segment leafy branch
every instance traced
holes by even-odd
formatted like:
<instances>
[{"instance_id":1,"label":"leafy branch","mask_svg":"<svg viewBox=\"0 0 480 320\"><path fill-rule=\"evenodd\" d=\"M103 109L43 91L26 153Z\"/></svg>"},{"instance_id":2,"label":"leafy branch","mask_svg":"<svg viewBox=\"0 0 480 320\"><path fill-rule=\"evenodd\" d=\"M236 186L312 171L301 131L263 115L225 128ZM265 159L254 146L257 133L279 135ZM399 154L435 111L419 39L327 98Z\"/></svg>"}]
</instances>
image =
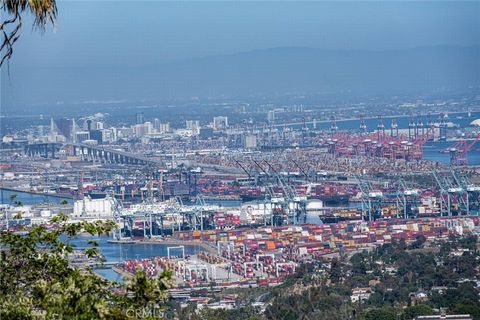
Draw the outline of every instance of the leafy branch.
<instances>
[{"instance_id":1,"label":"leafy branch","mask_svg":"<svg viewBox=\"0 0 480 320\"><path fill-rule=\"evenodd\" d=\"M13 53L13 47L16 41L19 39L22 26L22 14L26 13L31 13L34 18L33 27L43 31L48 23L55 24L57 16L57 11L56 0L1 0L0 10L2 11L2 17L7 17L0 22L0 32L2 36L2 41L0 47L0 68L4 62L10 59Z\"/></svg>"},{"instance_id":2,"label":"leafy branch","mask_svg":"<svg viewBox=\"0 0 480 320\"><path fill-rule=\"evenodd\" d=\"M145 308L161 310L168 296L167 289L171 286L172 272L164 271L155 279L148 278L144 271L138 270L132 280L123 287L98 277L89 267L78 269L69 265L68 256L74 249L68 240L83 232L96 236L107 235L116 225L112 222L87 222L69 223L67 215L59 214L50 220L52 226L48 229L44 226L34 226L25 235L7 231L0 231L0 319L15 319L48 318L56 317L82 319L125 319L127 310ZM89 240L90 247L84 252L88 258L99 257L98 241Z\"/></svg>"}]
</instances>

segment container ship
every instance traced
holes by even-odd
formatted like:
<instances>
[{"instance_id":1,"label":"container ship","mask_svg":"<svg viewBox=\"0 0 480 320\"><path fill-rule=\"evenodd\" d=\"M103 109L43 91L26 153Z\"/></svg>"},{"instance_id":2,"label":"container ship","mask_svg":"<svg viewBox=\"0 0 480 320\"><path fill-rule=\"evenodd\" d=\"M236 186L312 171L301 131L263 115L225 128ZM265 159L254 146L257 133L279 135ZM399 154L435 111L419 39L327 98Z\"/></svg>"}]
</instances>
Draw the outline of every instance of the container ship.
<instances>
[{"instance_id":1,"label":"container ship","mask_svg":"<svg viewBox=\"0 0 480 320\"><path fill-rule=\"evenodd\" d=\"M319 215L320 220L324 223L328 224L329 223L337 223L341 221L349 221L362 220L362 217L361 210L357 209L334 209L336 210L327 211L323 214Z\"/></svg>"},{"instance_id":2,"label":"container ship","mask_svg":"<svg viewBox=\"0 0 480 320\"><path fill-rule=\"evenodd\" d=\"M346 194L342 194L336 193L338 194L328 194L312 195L307 198L312 199L316 199L321 200L327 205L335 205L346 204L348 203L350 199L350 195Z\"/></svg>"},{"instance_id":3,"label":"container ship","mask_svg":"<svg viewBox=\"0 0 480 320\"><path fill-rule=\"evenodd\" d=\"M332 205L347 204L352 196L357 192L356 186L352 185L330 184L326 184L322 185L318 184L319 185L300 185L296 187L297 194L307 196L308 199L317 199L328 205ZM246 202L265 199L265 190L259 187L251 187L249 188L241 188L239 193L243 203ZM283 193L280 187L277 191L274 187L274 191L278 193Z\"/></svg>"}]
</instances>

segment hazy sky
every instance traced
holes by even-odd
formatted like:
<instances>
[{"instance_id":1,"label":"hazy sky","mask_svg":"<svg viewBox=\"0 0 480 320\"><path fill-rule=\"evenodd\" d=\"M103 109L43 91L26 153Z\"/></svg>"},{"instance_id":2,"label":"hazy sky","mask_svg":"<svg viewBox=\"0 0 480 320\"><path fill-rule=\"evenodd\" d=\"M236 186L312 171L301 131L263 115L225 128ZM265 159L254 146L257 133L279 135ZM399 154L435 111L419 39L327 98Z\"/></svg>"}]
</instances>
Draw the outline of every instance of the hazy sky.
<instances>
[{"instance_id":1,"label":"hazy sky","mask_svg":"<svg viewBox=\"0 0 480 320\"><path fill-rule=\"evenodd\" d=\"M94 1L59 1L59 20L55 32L49 29L42 35L25 25L10 65L11 79L6 86L4 71L2 82L2 100L13 104L27 94L26 88L30 72L42 73L61 68L78 68L76 72L81 73L83 68L108 67L119 68L162 63L180 59L226 54L266 48L290 46L343 49L361 49L384 50L436 45L480 45L480 2L400 1L361 1L349 2L339 1L317 2L249 2L245 1L231 2ZM27 100L42 103L43 96L39 95L37 101L35 95ZM37 82L39 93L43 84Z\"/></svg>"},{"instance_id":2,"label":"hazy sky","mask_svg":"<svg viewBox=\"0 0 480 320\"><path fill-rule=\"evenodd\" d=\"M176 59L284 46L300 46L326 48L387 49L434 45L465 45L480 44L480 2L392 2L388 1L324 2L221 2L102 1L72 2L61 1L59 5L59 20L55 33L47 31L43 36L32 32L28 27L23 30L23 37L16 49L14 64L54 65L59 66L70 65L155 63Z\"/></svg>"}]
</instances>

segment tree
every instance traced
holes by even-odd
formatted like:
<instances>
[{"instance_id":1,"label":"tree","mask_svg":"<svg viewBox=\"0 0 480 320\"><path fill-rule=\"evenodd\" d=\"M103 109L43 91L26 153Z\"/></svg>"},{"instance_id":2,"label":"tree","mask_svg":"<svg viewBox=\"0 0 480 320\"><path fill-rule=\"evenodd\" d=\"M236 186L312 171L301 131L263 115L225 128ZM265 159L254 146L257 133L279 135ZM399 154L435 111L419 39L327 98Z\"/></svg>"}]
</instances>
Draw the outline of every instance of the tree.
<instances>
[{"instance_id":1,"label":"tree","mask_svg":"<svg viewBox=\"0 0 480 320\"><path fill-rule=\"evenodd\" d=\"M411 249L418 249L423 248L424 245L426 241L426 237L423 235L418 235L415 240L410 246Z\"/></svg>"},{"instance_id":2,"label":"tree","mask_svg":"<svg viewBox=\"0 0 480 320\"><path fill-rule=\"evenodd\" d=\"M453 306L449 309L450 312L456 314L469 314L475 319L480 319L480 307L478 303L479 302L466 301L465 302L457 304Z\"/></svg>"},{"instance_id":3,"label":"tree","mask_svg":"<svg viewBox=\"0 0 480 320\"><path fill-rule=\"evenodd\" d=\"M57 16L57 11L56 0L0 0L1 2L2 20L0 20L0 32L3 38L0 48L0 68L6 60L10 59L13 53L13 46L20 36L20 32L22 27L22 16L26 13L31 13L34 18L33 27L43 31L46 25L50 23L53 25L55 23Z\"/></svg>"},{"instance_id":4,"label":"tree","mask_svg":"<svg viewBox=\"0 0 480 320\"><path fill-rule=\"evenodd\" d=\"M163 307L167 296L166 289L169 285L172 272L166 271L153 281L140 270L124 288L99 277L89 268L78 269L70 266L67 257L74 250L68 241L81 231L96 235L108 234L114 226L112 222L106 223L99 222L91 223L85 222L68 224L65 214L59 214L52 219L53 229L48 229L43 226L33 226L25 236L8 231L0 231L0 306L0 319L68 318L83 319L124 319L133 313L133 319L139 310L148 315L158 316ZM98 244L91 240L91 247L84 252L89 258L99 257ZM67 241L61 241L61 236L66 237Z\"/></svg>"},{"instance_id":5,"label":"tree","mask_svg":"<svg viewBox=\"0 0 480 320\"><path fill-rule=\"evenodd\" d=\"M459 240L458 242L461 248L469 249L470 250L474 252L476 252L477 246L476 246L478 239L478 238L476 235L472 234L467 234L466 236L460 239Z\"/></svg>"},{"instance_id":6,"label":"tree","mask_svg":"<svg viewBox=\"0 0 480 320\"><path fill-rule=\"evenodd\" d=\"M406 308L403 313L402 318L406 320L414 319L418 316L428 315L432 315L434 314L433 310L430 306L423 304L418 304L420 305L411 306Z\"/></svg>"},{"instance_id":7,"label":"tree","mask_svg":"<svg viewBox=\"0 0 480 320\"><path fill-rule=\"evenodd\" d=\"M62 205L67 205L68 203L69 202L65 199L64 199L59 203Z\"/></svg>"},{"instance_id":8,"label":"tree","mask_svg":"<svg viewBox=\"0 0 480 320\"><path fill-rule=\"evenodd\" d=\"M262 319L261 315L259 310L255 308L250 306L246 306L241 308L232 310L216 309L212 309L204 308L198 315L198 320L207 320L211 319L222 320L258 320ZM191 313L195 313L194 309Z\"/></svg>"},{"instance_id":9,"label":"tree","mask_svg":"<svg viewBox=\"0 0 480 320\"><path fill-rule=\"evenodd\" d=\"M356 253L351 257L350 261L352 265L352 272L356 274L365 274L367 268L364 259L364 254L362 253Z\"/></svg>"},{"instance_id":10,"label":"tree","mask_svg":"<svg viewBox=\"0 0 480 320\"><path fill-rule=\"evenodd\" d=\"M368 310L365 314L365 320L395 320L396 318L393 308L389 307L382 307L384 308Z\"/></svg>"},{"instance_id":11,"label":"tree","mask_svg":"<svg viewBox=\"0 0 480 320\"><path fill-rule=\"evenodd\" d=\"M11 202L13 203L17 197L17 194L11 194L10 197L9 196Z\"/></svg>"},{"instance_id":12,"label":"tree","mask_svg":"<svg viewBox=\"0 0 480 320\"><path fill-rule=\"evenodd\" d=\"M338 282L341 278L342 274L342 270L341 263L337 258L333 258L331 262L330 275L332 282Z\"/></svg>"}]
</instances>

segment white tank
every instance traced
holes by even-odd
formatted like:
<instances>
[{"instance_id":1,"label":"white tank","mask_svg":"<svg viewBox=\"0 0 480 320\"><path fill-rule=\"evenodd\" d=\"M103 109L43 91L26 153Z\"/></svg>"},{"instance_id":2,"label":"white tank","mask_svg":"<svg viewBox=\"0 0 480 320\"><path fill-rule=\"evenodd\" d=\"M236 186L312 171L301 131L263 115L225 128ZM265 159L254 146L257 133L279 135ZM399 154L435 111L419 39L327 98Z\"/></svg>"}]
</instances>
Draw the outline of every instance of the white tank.
<instances>
[{"instance_id":1,"label":"white tank","mask_svg":"<svg viewBox=\"0 0 480 320\"><path fill-rule=\"evenodd\" d=\"M307 211L316 211L321 209L322 207L323 209L323 201L316 199L312 199L307 202L307 206L306 207Z\"/></svg>"},{"instance_id":2,"label":"white tank","mask_svg":"<svg viewBox=\"0 0 480 320\"><path fill-rule=\"evenodd\" d=\"M383 193L381 192L370 192L369 195L370 198L379 198L383 197Z\"/></svg>"},{"instance_id":3,"label":"white tank","mask_svg":"<svg viewBox=\"0 0 480 320\"><path fill-rule=\"evenodd\" d=\"M45 217L46 218L51 216L52 214L53 213L49 210L42 210L41 212L40 210L40 215L41 217Z\"/></svg>"}]
</instances>

